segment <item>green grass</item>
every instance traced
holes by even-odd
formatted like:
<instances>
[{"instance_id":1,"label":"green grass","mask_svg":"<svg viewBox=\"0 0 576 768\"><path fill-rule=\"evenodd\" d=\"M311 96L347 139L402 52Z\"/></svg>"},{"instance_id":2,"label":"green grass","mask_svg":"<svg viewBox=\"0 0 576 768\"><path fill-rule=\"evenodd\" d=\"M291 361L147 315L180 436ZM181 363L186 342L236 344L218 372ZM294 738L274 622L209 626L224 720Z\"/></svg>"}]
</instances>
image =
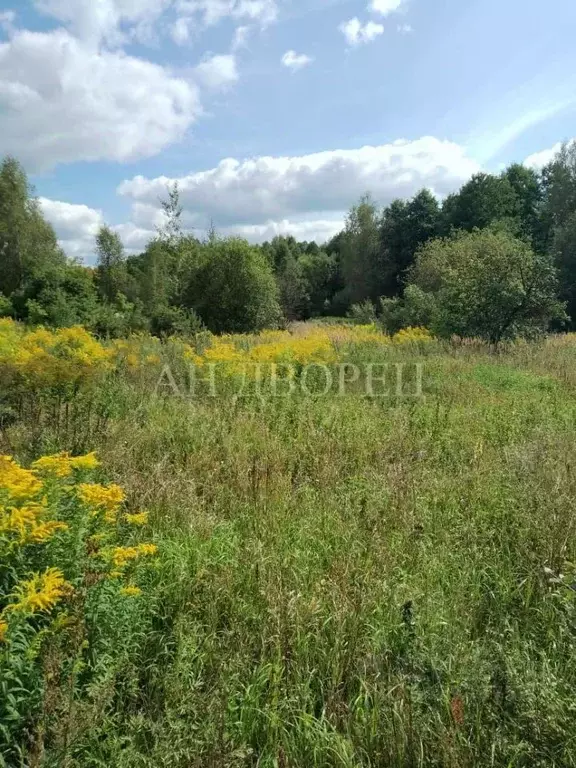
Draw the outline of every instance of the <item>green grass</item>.
<instances>
[{"instance_id":1,"label":"green grass","mask_svg":"<svg viewBox=\"0 0 576 768\"><path fill-rule=\"evenodd\" d=\"M54 728L40 766L168 767L353 768L436 766L576 767L576 619L571 582L576 557L575 346L544 344L517 346L495 357L481 348L435 349L417 358L425 364L423 400L366 399L358 393L345 397L187 401L153 396L149 389L116 383L108 420L96 429L79 428L70 433L15 423L3 436L5 449L20 454L70 448L98 449L108 474L151 512L153 538L161 549L160 566L150 577L144 624L130 628L131 651L111 647L93 682L51 715L71 721L65 745ZM394 360L416 361L416 351L393 352Z\"/></svg>"}]
</instances>

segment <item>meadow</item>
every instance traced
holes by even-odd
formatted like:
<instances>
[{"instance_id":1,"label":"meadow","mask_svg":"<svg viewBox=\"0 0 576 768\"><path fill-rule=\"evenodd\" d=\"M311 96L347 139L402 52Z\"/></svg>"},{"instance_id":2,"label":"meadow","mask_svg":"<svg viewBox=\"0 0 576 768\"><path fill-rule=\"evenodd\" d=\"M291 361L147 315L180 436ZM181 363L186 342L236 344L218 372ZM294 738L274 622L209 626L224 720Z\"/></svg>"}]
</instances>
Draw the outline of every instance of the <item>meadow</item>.
<instances>
[{"instance_id":1,"label":"meadow","mask_svg":"<svg viewBox=\"0 0 576 768\"><path fill-rule=\"evenodd\" d=\"M479 341L439 342L421 328L387 337L374 326L301 324L288 331L239 336L160 340L144 335L102 343L80 328L46 331L0 319L0 765L78 768L234 768L543 767L576 766L575 700L576 496L576 334L508 344L495 352ZM406 390L368 397L362 379L324 393L320 366L404 365ZM300 381L307 366L315 365L307 385L275 397L266 380L238 395L238 379L256 364L285 366L283 382ZM191 365L206 376L210 364L217 365L217 394L184 387ZM413 389L416 364L422 367L422 397Z\"/></svg>"}]
</instances>

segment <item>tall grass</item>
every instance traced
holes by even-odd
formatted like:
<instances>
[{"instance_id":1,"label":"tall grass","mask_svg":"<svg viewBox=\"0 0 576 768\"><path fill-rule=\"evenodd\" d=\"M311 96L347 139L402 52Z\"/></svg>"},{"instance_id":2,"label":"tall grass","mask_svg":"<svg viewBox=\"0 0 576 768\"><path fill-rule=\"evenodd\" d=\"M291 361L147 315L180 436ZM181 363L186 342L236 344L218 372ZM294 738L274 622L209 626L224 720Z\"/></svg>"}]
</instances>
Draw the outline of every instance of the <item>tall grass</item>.
<instances>
[{"instance_id":1,"label":"tall grass","mask_svg":"<svg viewBox=\"0 0 576 768\"><path fill-rule=\"evenodd\" d=\"M97 450L109 480L121 484L135 508L149 509L153 541L160 547L157 565L149 574L137 620L121 633L123 648L110 642L98 658L85 660L92 673L90 685L78 686L73 707L56 708L53 722L47 722L42 766L189 767L330 768L449 766L576 766L575 566L576 544L575 405L576 339L560 341L515 345L495 356L479 345L382 347L359 344L346 352L351 362L423 362L425 398L366 398L359 389L347 395L187 399L154 394L153 377L111 377L99 401L106 404L106 419L74 423L67 432L48 419L39 434L33 421L15 420L2 431L3 448L25 460L56 450ZM58 737L59 717L69 723L67 740Z\"/></svg>"}]
</instances>

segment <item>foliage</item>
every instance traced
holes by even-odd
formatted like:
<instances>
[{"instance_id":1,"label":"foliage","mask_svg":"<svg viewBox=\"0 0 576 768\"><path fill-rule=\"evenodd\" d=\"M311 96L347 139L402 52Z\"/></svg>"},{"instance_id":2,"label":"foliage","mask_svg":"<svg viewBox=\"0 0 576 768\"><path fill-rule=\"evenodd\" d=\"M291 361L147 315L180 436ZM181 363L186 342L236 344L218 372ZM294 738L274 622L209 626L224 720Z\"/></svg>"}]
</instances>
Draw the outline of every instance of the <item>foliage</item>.
<instances>
[{"instance_id":1,"label":"foliage","mask_svg":"<svg viewBox=\"0 0 576 768\"><path fill-rule=\"evenodd\" d=\"M281 315L278 300L278 290L271 267L261 251L248 245L245 241L239 239L219 240L206 244L204 258L188 287L187 300L210 330L216 332L250 332L277 325Z\"/></svg>"},{"instance_id":2,"label":"foliage","mask_svg":"<svg viewBox=\"0 0 576 768\"><path fill-rule=\"evenodd\" d=\"M115 350L115 372L100 385L117 406L106 426L82 424L106 469L69 451L70 436L45 426L45 440L55 444L35 463L8 464L0 484L14 498L1 505L27 512L7 519L15 556L25 550L18 542L42 525L64 524L43 541L26 543L25 567L0 571L7 604L37 605L33 616L10 608L0 621L0 684L5 762L14 765L200 768L204 766L423 766L471 765L483 768L573 766L573 719L576 550L572 531L573 479L567 458L574 450L575 335L509 344L496 356L480 341L467 340L456 346L435 342L421 329L406 330L391 340L377 326L297 324L290 331L197 339L194 352L217 351L279 360L284 351L307 362L328 353L340 364L390 366L403 366L408 379L416 361L423 366L424 397L371 397L351 386L346 395L230 399L187 399L154 394L160 356L174 364L193 347L173 338L162 341L145 335L101 344ZM29 456L36 422L27 414L1 432L7 452ZM114 532L114 541L94 538Z\"/></svg>"},{"instance_id":3,"label":"foliage","mask_svg":"<svg viewBox=\"0 0 576 768\"><path fill-rule=\"evenodd\" d=\"M89 481L100 463L94 453L74 458L66 452L38 459L30 469L23 469L12 457L0 455L0 682L0 765L15 765L26 751L32 759L43 754L47 743L53 755L60 753L66 760L67 740L74 730L90 727L78 721L75 701L89 700L99 685L108 684L103 667L125 662L124 653L134 649L136 625L126 625L123 614L144 620L144 610L126 605L143 594L139 584L145 576L145 561L156 555L157 546L141 541L140 529L147 524L147 514L124 512L125 492L117 485L103 485Z\"/></svg>"},{"instance_id":4,"label":"foliage","mask_svg":"<svg viewBox=\"0 0 576 768\"><path fill-rule=\"evenodd\" d=\"M503 340L544 332L553 320L561 320L564 314L562 306L556 298L557 282L554 267L548 258L535 254L527 245L505 233L496 233L487 230L471 233L461 233L449 239L431 241L419 251L411 278L416 287L435 300L431 328L441 336L481 337L496 345Z\"/></svg>"}]
</instances>

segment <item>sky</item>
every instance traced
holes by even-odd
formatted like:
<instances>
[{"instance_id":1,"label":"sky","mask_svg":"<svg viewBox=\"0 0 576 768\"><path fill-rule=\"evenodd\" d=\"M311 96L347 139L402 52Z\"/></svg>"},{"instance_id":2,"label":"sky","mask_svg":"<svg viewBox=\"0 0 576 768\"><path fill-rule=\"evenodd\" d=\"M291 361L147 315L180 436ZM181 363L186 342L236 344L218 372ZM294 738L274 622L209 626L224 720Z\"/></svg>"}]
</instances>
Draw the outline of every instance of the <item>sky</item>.
<instances>
[{"instance_id":1,"label":"sky","mask_svg":"<svg viewBox=\"0 0 576 768\"><path fill-rule=\"evenodd\" d=\"M94 237L104 222L118 231L128 252L140 252L162 222L161 200L172 182L179 181L185 228L201 237L212 223L220 235L241 235L255 243L283 234L323 242L341 229L347 210L368 190L381 206L426 187L442 198L480 170L497 172L512 161L538 167L550 159L560 142L576 137L576 3L572 0L341 0L0 0L0 154L17 156L29 174L46 217L52 223L67 254L89 264L94 262Z\"/></svg>"}]
</instances>

